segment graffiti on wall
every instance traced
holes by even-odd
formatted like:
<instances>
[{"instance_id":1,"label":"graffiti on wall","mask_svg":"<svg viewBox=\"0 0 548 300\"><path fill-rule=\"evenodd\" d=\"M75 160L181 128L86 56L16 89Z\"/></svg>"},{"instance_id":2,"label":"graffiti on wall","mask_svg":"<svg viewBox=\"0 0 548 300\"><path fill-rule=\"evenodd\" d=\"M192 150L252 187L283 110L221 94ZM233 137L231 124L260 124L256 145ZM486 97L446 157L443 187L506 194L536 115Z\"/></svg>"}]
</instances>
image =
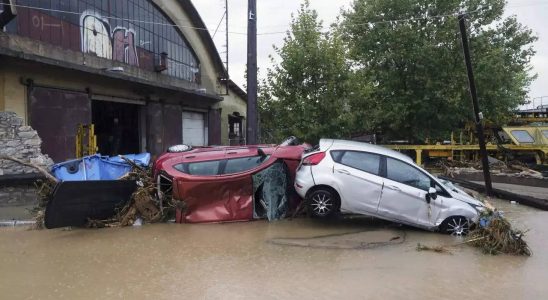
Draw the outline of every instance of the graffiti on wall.
<instances>
[{"instance_id":1,"label":"graffiti on wall","mask_svg":"<svg viewBox=\"0 0 548 300\"><path fill-rule=\"evenodd\" d=\"M108 20L95 12L91 10L85 10L80 17L81 29L81 40L82 52L87 53L93 53L100 57L114 60L126 63L132 65L139 66L139 61L135 44L135 30L122 27L116 27L111 31Z\"/></svg>"},{"instance_id":2,"label":"graffiti on wall","mask_svg":"<svg viewBox=\"0 0 548 300\"><path fill-rule=\"evenodd\" d=\"M131 65L139 65L137 51L135 45L135 31L121 27L116 27L113 31L112 35L113 37L113 44L112 59L124 62Z\"/></svg>"}]
</instances>

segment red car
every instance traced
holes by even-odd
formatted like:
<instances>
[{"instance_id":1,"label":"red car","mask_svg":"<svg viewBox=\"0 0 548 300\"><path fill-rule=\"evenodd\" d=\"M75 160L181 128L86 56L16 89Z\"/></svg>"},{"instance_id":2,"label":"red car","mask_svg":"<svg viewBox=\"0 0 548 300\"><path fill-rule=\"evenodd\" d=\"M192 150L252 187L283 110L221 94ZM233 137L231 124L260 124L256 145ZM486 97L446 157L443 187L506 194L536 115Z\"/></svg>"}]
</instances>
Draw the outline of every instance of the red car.
<instances>
[{"instance_id":1,"label":"red car","mask_svg":"<svg viewBox=\"0 0 548 300\"><path fill-rule=\"evenodd\" d=\"M231 146L191 148L183 145L171 147L171 151L160 156L156 161L154 167L154 175L158 183L159 195L170 194L176 199L184 201L186 205L185 209L176 211L176 223L242 221L251 220L260 218L279 219L297 206L300 199L293 189L296 169L299 165L302 154L309 145L295 145L295 139L278 145Z\"/></svg>"}]
</instances>

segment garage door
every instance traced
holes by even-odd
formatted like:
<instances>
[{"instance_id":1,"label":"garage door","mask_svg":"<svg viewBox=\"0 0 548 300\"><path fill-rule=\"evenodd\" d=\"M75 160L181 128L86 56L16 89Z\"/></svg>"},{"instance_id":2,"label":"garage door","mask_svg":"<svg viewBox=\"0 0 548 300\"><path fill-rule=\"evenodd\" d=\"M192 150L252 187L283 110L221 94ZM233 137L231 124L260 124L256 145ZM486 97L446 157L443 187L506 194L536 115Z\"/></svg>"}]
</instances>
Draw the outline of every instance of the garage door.
<instances>
[{"instance_id":1,"label":"garage door","mask_svg":"<svg viewBox=\"0 0 548 300\"><path fill-rule=\"evenodd\" d=\"M183 144L195 146L204 146L207 144L206 135L205 118L205 114L197 112L193 112L183 111Z\"/></svg>"},{"instance_id":2,"label":"garage door","mask_svg":"<svg viewBox=\"0 0 548 300\"><path fill-rule=\"evenodd\" d=\"M86 93L80 93L55 89L35 87L30 90L30 95L28 105L30 124L38 133L42 141L42 152L49 155L56 162L60 162L75 157L75 138L78 124L89 124L91 121L91 101Z\"/></svg>"}]
</instances>

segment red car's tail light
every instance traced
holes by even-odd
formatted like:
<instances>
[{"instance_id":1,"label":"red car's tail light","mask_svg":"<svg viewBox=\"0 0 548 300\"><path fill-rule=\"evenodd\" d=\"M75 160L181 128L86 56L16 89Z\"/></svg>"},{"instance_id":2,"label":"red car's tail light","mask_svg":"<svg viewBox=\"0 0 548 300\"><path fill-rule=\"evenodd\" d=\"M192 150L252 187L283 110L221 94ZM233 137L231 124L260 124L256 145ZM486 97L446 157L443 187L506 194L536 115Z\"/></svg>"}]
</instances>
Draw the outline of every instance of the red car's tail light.
<instances>
[{"instance_id":1,"label":"red car's tail light","mask_svg":"<svg viewBox=\"0 0 548 300\"><path fill-rule=\"evenodd\" d=\"M302 162L302 165L310 166L319 164L322 161L326 154L325 152L320 152L311 155L304 158Z\"/></svg>"}]
</instances>

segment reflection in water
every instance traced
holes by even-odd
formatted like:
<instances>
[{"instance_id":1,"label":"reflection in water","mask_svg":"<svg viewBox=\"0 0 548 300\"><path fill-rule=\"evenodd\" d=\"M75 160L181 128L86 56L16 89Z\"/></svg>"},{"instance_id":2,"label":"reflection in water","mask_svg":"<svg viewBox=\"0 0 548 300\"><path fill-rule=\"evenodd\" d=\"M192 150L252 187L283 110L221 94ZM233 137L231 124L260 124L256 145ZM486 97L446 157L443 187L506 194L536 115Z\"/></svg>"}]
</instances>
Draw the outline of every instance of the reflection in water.
<instances>
[{"instance_id":1,"label":"reflection in water","mask_svg":"<svg viewBox=\"0 0 548 300\"><path fill-rule=\"evenodd\" d=\"M508 217L529 230L526 238L534 253L532 257L486 256L470 246L462 246L452 249L453 255L415 251L417 243L428 245L444 245L458 243L456 238L372 220L368 218L347 218L325 222L310 219L288 220L270 223L261 221L245 223L217 224L159 224L140 227L91 230L84 229L29 231L23 228L0 228L0 295L5 299L97 299L112 298L135 299L152 298L156 299L191 298L225 299L240 298L308 299L356 298L415 299L466 298L542 299L548 291L545 268L548 263L548 254L542 250L548 246L548 219L546 213L522 206L507 205L501 202L496 204L504 209ZM366 242L387 242L379 247L353 247ZM298 247L274 242L299 243Z\"/></svg>"}]
</instances>

